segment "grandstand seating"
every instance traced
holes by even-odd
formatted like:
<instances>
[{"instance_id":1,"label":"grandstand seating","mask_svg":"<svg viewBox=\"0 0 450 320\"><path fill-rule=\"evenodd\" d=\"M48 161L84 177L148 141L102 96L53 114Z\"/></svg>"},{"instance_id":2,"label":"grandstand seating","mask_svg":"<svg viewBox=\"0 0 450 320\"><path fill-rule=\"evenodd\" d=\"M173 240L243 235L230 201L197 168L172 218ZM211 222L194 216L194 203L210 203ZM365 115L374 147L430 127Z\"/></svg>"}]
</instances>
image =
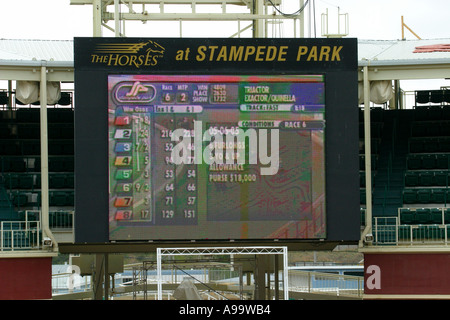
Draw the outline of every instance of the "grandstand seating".
<instances>
[{"instance_id":1,"label":"grandstand seating","mask_svg":"<svg viewBox=\"0 0 450 320\"><path fill-rule=\"evenodd\" d=\"M12 208L13 212L8 213L8 220L15 220L20 221L25 219L24 211L40 210L41 182L40 135L40 109L32 106L17 107L15 110L7 109L0 111L0 191L4 193L4 208ZM72 107L60 107L61 105L70 106L72 102L71 94L64 92L58 106L47 108L48 128L49 178L49 201L51 214L50 225L54 227L71 225L74 202L74 113ZM5 214L0 215L0 221L5 221Z\"/></svg>"},{"instance_id":2,"label":"grandstand seating","mask_svg":"<svg viewBox=\"0 0 450 320\"><path fill-rule=\"evenodd\" d=\"M388 110L374 107L371 111L371 153L373 217L398 217L401 225L427 225L450 224L450 212L447 204L450 200L450 106L449 91L435 92L416 92L416 104L413 109L403 110ZM40 170L40 117L39 108L26 106L14 110L6 109L0 112L0 193L0 201L0 221L22 219L24 210L39 210L41 177ZM73 108L49 107L48 112L50 211L54 212L62 209L73 210L74 202L74 129ZM364 139L364 114L361 109L359 126L360 138L360 204L363 209L366 199ZM67 216L63 218L52 213L50 221L53 226L59 225L61 220L70 220ZM414 233L419 234L426 231L416 227ZM71 104L70 94L65 103Z\"/></svg>"},{"instance_id":3,"label":"grandstand seating","mask_svg":"<svg viewBox=\"0 0 450 320\"><path fill-rule=\"evenodd\" d=\"M407 241L417 240L428 241L450 237L450 209L448 205L450 198L450 104L450 90L416 92L416 103L413 109L401 110L385 110L380 108L371 110L371 123L372 113L376 114L376 119L381 120L382 124L376 124L376 128L383 128L381 135L374 129L380 141L376 152L372 152L372 156L376 161L376 166L372 167L373 173L373 201L372 206L374 218L381 217L397 217L399 225L399 239ZM365 206L364 200L366 184L363 180L364 172L364 160L360 154L360 168L361 208ZM400 196L397 202L397 207L388 205L388 197ZM360 126L363 116L363 111L360 115ZM400 175L402 182L396 181Z\"/></svg>"}]
</instances>

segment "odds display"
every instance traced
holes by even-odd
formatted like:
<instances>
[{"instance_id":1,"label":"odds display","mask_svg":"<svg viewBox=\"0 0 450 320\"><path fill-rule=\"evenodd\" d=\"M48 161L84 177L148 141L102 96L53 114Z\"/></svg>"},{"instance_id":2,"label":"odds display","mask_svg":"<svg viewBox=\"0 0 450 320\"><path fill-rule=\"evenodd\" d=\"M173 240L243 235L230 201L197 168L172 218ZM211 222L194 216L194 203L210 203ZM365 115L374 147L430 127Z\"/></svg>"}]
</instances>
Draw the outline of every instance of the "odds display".
<instances>
[{"instance_id":1,"label":"odds display","mask_svg":"<svg viewBox=\"0 0 450 320\"><path fill-rule=\"evenodd\" d=\"M325 83L323 75L192 75L156 75L128 74L108 76L109 223L109 240L213 239L326 238L325 195ZM315 233L302 235L300 231L308 225L315 224Z\"/></svg>"}]
</instances>

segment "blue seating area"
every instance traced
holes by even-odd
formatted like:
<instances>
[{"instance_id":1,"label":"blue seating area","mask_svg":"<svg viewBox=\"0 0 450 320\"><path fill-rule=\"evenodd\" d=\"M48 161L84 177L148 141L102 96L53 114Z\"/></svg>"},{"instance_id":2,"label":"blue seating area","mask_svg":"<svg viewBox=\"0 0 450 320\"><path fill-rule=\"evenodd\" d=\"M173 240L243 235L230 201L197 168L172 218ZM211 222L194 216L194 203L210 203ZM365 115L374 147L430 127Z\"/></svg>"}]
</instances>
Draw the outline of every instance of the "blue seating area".
<instances>
[{"instance_id":1,"label":"blue seating area","mask_svg":"<svg viewBox=\"0 0 450 320\"><path fill-rule=\"evenodd\" d=\"M376 148L372 150L372 215L377 223L381 223L385 228L383 232L390 230L390 239L383 240L392 244L395 239L399 241L428 243L435 241L446 241L450 236L450 191L449 187L450 179L450 93L447 89L435 91L416 92L416 102L412 109L402 110L392 110L377 108L371 109L371 123L375 121L375 127L371 132L376 134L375 138L380 140ZM366 188L364 177L364 158L360 155L360 184L361 212L364 213ZM361 109L360 118L360 129L364 114ZM360 131L360 140L365 137ZM441 98L445 95L447 100Z\"/></svg>"},{"instance_id":2,"label":"blue seating area","mask_svg":"<svg viewBox=\"0 0 450 320\"><path fill-rule=\"evenodd\" d=\"M450 106L447 101L442 101L437 98L430 99L431 92L416 93L416 104L413 109L401 110L392 110L377 108L371 109L371 125L374 124L371 133L375 133L374 139L379 139L379 143L372 150L372 208L374 217L398 217L398 209L403 208L411 210L421 209L432 210L442 208L446 209L450 200L449 184L450 180ZM365 198L366 192L364 164L365 159L361 153L364 144L360 144L360 200L361 208L366 207ZM364 113L360 110L360 141L364 140L364 133L361 129Z\"/></svg>"},{"instance_id":3,"label":"blue seating area","mask_svg":"<svg viewBox=\"0 0 450 320\"><path fill-rule=\"evenodd\" d=\"M8 215L8 221L22 221L24 217L23 212L31 210L39 210L41 205L41 169L40 146L40 109L30 106L18 108L14 110L6 110L0 111L0 182L5 194L5 204L13 213ZM74 206L74 112L72 107L48 107L47 112L48 126L49 178L49 196L50 212L56 212L60 211L72 212ZM73 218L71 212L70 217L60 218L61 214L52 214L50 220L51 226L56 227L60 224L66 226L71 225ZM69 103L71 105L71 96L67 96Z\"/></svg>"}]
</instances>

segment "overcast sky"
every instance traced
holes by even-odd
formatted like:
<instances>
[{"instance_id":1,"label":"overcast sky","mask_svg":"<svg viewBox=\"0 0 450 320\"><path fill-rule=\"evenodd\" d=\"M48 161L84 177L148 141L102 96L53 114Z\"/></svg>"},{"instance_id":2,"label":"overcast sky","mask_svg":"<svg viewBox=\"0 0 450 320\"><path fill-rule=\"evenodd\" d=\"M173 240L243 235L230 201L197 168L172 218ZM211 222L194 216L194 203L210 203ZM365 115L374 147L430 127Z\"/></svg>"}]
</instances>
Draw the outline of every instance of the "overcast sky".
<instances>
[{"instance_id":1,"label":"overcast sky","mask_svg":"<svg viewBox=\"0 0 450 320\"><path fill-rule=\"evenodd\" d=\"M401 39L401 15L410 28L423 39L450 38L450 1L445 0L310 0L305 10L306 17L311 12L311 24L307 24L305 35L321 37L321 16L328 8L329 20L329 33L337 33L337 23L336 18L338 11L342 14L348 14L349 24L349 36L364 39L388 40ZM78 6L70 5L70 0L0 0L2 16L0 20L0 38L13 39L45 39L62 40L71 39L75 36L92 36L92 5ZM145 24L141 22L127 22L125 32L127 37L138 36L172 36L176 37L180 36L179 22L164 23L149 22ZM223 27L217 24L205 26L193 23L183 23L183 32L182 36L187 37L226 37L237 31L237 23L233 22ZM293 28L286 21L282 29L277 25L273 25L272 29L276 34L285 37L293 36ZM283 0L282 10L286 13L296 12L300 4L300 0ZM160 9L156 6L147 6L148 12L156 12ZM415 35L405 30L406 39L415 39ZM111 32L104 29L103 36L115 36ZM177 10L191 11L188 6ZM197 12L202 11L201 6L197 6ZM242 22L241 27L246 26L248 22ZM234 6L228 6L230 13ZM168 6L165 12L169 12ZM138 6L137 11L142 9Z\"/></svg>"}]
</instances>

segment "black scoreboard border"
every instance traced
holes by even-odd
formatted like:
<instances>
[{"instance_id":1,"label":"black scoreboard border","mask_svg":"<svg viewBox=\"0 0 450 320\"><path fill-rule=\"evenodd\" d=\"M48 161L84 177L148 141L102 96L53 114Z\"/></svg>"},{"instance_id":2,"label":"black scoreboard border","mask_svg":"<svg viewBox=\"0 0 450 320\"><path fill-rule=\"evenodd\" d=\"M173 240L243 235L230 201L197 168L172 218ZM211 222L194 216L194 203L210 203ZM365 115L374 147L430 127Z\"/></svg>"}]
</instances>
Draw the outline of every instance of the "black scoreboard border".
<instances>
[{"instance_id":1,"label":"black scoreboard border","mask_svg":"<svg viewBox=\"0 0 450 320\"><path fill-rule=\"evenodd\" d=\"M106 108L108 101L107 78L109 74L214 75L296 75L323 74L325 79L326 123L326 215L327 239L316 239L321 242L354 243L360 239L358 115L357 72L357 40L352 38L327 39L323 38L289 38L281 39L251 38L227 39L219 38L208 39L198 38L74 38L75 94L75 243L93 244L109 243L108 216L108 122ZM254 239L242 240L236 239L234 243L270 243L277 239ZM279 239L276 244L304 241L311 242L315 239ZM207 244L209 240L198 240L195 242ZM193 239L186 239L185 244ZM184 241L173 241L179 244Z\"/></svg>"}]
</instances>

